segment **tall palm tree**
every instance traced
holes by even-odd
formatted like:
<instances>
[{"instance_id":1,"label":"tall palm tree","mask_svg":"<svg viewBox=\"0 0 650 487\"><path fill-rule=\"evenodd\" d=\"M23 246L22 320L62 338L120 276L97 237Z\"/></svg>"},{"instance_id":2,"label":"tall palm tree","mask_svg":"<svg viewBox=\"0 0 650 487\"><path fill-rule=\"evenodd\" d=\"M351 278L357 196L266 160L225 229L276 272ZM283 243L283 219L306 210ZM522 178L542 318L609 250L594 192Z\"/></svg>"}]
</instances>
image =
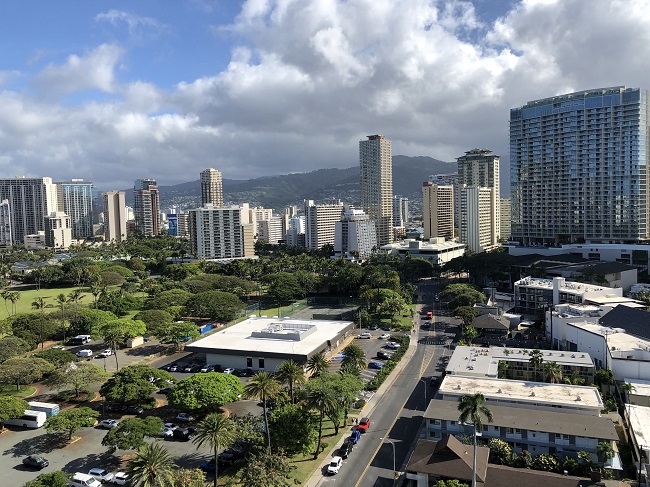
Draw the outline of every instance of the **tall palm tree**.
<instances>
[{"instance_id":1,"label":"tall palm tree","mask_svg":"<svg viewBox=\"0 0 650 487\"><path fill-rule=\"evenodd\" d=\"M45 302L43 297L38 297L31 303L32 309L40 310L40 336L41 348L44 349L44 314Z\"/></svg>"},{"instance_id":2,"label":"tall palm tree","mask_svg":"<svg viewBox=\"0 0 650 487\"><path fill-rule=\"evenodd\" d=\"M609 460L613 458L615 454L612 445L608 442L604 441L597 444L597 455L599 459L603 463L605 463Z\"/></svg>"},{"instance_id":3,"label":"tall palm tree","mask_svg":"<svg viewBox=\"0 0 650 487\"><path fill-rule=\"evenodd\" d=\"M78 307L78 303L81 299L83 297L82 290L78 288L73 290L68 294L68 300L73 303L75 304L75 311Z\"/></svg>"},{"instance_id":4,"label":"tall palm tree","mask_svg":"<svg viewBox=\"0 0 650 487\"><path fill-rule=\"evenodd\" d=\"M270 435L267 410L267 400L280 392L281 388L280 384L269 372L263 371L259 371L250 379L244 389L244 396L248 398L253 398L260 399L263 404L263 414L265 426L265 432L267 439L267 443L268 453L271 453Z\"/></svg>"},{"instance_id":5,"label":"tall palm tree","mask_svg":"<svg viewBox=\"0 0 650 487\"><path fill-rule=\"evenodd\" d=\"M63 343L65 343L66 339L66 335L65 312L65 306L67 302L66 296L62 293L58 295L57 294L56 301L59 306L61 310L62 316L62 321L63 339Z\"/></svg>"},{"instance_id":6,"label":"tall palm tree","mask_svg":"<svg viewBox=\"0 0 650 487\"><path fill-rule=\"evenodd\" d=\"M559 383L562 381L563 377L562 367L555 361L544 364L544 368L546 379L551 383Z\"/></svg>"},{"instance_id":7,"label":"tall palm tree","mask_svg":"<svg viewBox=\"0 0 650 487\"><path fill-rule=\"evenodd\" d=\"M232 420L219 413L212 413L207 416L199 423L197 434L193 440L198 449L206 444L213 452L215 465L214 487L217 487L218 479L218 454L221 449L232 444L234 442L236 435L234 428L234 424Z\"/></svg>"},{"instance_id":8,"label":"tall palm tree","mask_svg":"<svg viewBox=\"0 0 650 487\"><path fill-rule=\"evenodd\" d=\"M341 363L342 365L349 364L354 366L360 370L366 368L367 366L365 353L361 347L357 345L351 344L346 347L343 351L343 359Z\"/></svg>"},{"instance_id":9,"label":"tall palm tree","mask_svg":"<svg viewBox=\"0 0 650 487\"><path fill-rule=\"evenodd\" d=\"M128 470L129 475L134 485L144 487L164 487L170 484L171 477L173 470L173 461L166 448L158 443L145 443L136 453L134 458L130 459Z\"/></svg>"},{"instance_id":10,"label":"tall palm tree","mask_svg":"<svg viewBox=\"0 0 650 487\"><path fill-rule=\"evenodd\" d=\"M5 303L5 307L8 315L10 314L9 310L7 306L7 301L10 299L11 291L5 289L1 292L0 293L0 298L1 296Z\"/></svg>"},{"instance_id":11,"label":"tall palm tree","mask_svg":"<svg viewBox=\"0 0 650 487\"><path fill-rule=\"evenodd\" d=\"M307 396L307 404L310 408L315 409L319 412L319 430L317 446L314 455L314 460L319 456L322 438L322 433L323 421L326 411L333 409L336 405L337 399L333 393L334 391L330 388L320 387L316 387L309 390Z\"/></svg>"},{"instance_id":12,"label":"tall palm tree","mask_svg":"<svg viewBox=\"0 0 650 487\"><path fill-rule=\"evenodd\" d=\"M305 374L302 366L292 360L287 360L278 365L276 372L276 376L280 382L286 384L289 389L289 395L293 404L294 402L294 385L303 385L306 381Z\"/></svg>"},{"instance_id":13,"label":"tall palm tree","mask_svg":"<svg viewBox=\"0 0 650 487\"><path fill-rule=\"evenodd\" d=\"M482 416L485 416L488 422L493 422L493 417L492 412L485 405L485 398L483 394L478 393L473 395L467 394L463 395L459 399L458 409L460 413L459 419L459 423L466 423L470 420L473 424L473 460L472 483L472 487L476 487L476 473L477 451L477 431L482 430L483 426Z\"/></svg>"},{"instance_id":14,"label":"tall palm tree","mask_svg":"<svg viewBox=\"0 0 650 487\"><path fill-rule=\"evenodd\" d=\"M534 368L534 381L538 380L538 370L542 365L544 360L543 358L543 354L541 350L533 350L528 354L530 355L529 362Z\"/></svg>"},{"instance_id":15,"label":"tall palm tree","mask_svg":"<svg viewBox=\"0 0 650 487\"><path fill-rule=\"evenodd\" d=\"M317 377L327 370L329 363L325 357L325 354L321 353L312 356L307 359L307 372L313 376Z\"/></svg>"},{"instance_id":16,"label":"tall palm tree","mask_svg":"<svg viewBox=\"0 0 650 487\"><path fill-rule=\"evenodd\" d=\"M13 315L17 313L16 307L16 303L21 299L21 293L17 291L12 291L14 292L11 292L8 299L12 302L12 309Z\"/></svg>"}]
</instances>

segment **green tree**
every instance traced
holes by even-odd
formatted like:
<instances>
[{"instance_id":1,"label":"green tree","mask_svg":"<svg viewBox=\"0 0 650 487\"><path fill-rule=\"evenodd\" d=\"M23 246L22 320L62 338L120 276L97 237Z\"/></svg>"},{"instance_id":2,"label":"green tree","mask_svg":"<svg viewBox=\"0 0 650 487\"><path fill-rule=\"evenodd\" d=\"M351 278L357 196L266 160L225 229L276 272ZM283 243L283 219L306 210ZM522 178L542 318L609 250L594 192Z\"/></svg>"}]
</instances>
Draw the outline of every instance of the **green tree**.
<instances>
[{"instance_id":1,"label":"green tree","mask_svg":"<svg viewBox=\"0 0 650 487\"><path fill-rule=\"evenodd\" d=\"M303 404L280 403L274 408L269 417L269 422L271 434L271 441L274 451L283 451L286 455L305 454L312 449L317 439L317 431L313 416L307 407Z\"/></svg>"},{"instance_id":2,"label":"green tree","mask_svg":"<svg viewBox=\"0 0 650 487\"><path fill-rule=\"evenodd\" d=\"M314 377L318 376L323 373L329 368L329 364L325 357L323 353L318 353L308 358L307 362L306 371Z\"/></svg>"},{"instance_id":3,"label":"green tree","mask_svg":"<svg viewBox=\"0 0 650 487\"><path fill-rule=\"evenodd\" d=\"M470 326L476 317L478 313L477 309L472 306L460 306L453 310L453 315L458 318L462 320L465 327Z\"/></svg>"},{"instance_id":4,"label":"green tree","mask_svg":"<svg viewBox=\"0 0 650 487\"><path fill-rule=\"evenodd\" d=\"M183 344L189 340L196 338L201 335L195 323L184 321L182 322L173 322L161 324L158 329L156 336L161 342L172 342L177 350L181 349Z\"/></svg>"},{"instance_id":5,"label":"green tree","mask_svg":"<svg viewBox=\"0 0 650 487\"><path fill-rule=\"evenodd\" d=\"M601 392L605 392L614 382L614 375L612 371L607 369L599 369L595 374L594 378L596 383L600 386Z\"/></svg>"},{"instance_id":6,"label":"green tree","mask_svg":"<svg viewBox=\"0 0 650 487\"><path fill-rule=\"evenodd\" d=\"M68 434L68 440L71 440L74 433L84 427L89 427L94 425L99 417L99 413L88 407L81 407L62 411L55 415L49 417L45 423L45 427L48 433L57 432L64 432Z\"/></svg>"},{"instance_id":7,"label":"green tree","mask_svg":"<svg viewBox=\"0 0 650 487\"><path fill-rule=\"evenodd\" d=\"M530 365L534 368L534 379L535 381L539 380L538 371L542 366L544 361L543 354L541 350L533 350L529 352L529 361Z\"/></svg>"},{"instance_id":8,"label":"green tree","mask_svg":"<svg viewBox=\"0 0 650 487\"><path fill-rule=\"evenodd\" d=\"M169 372L144 365L132 365L123 368L114 374L100 387L100 394L108 400L122 404L143 404L150 400L151 395L162 386L176 382L176 380Z\"/></svg>"},{"instance_id":9,"label":"green tree","mask_svg":"<svg viewBox=\"0 0 650 487\"><path fill-rule=\"evenodd\" d=\"M110 429L102 440L102 445L108 447L111 453L118 449L123 450L135 450L141 448L145 443L144 437L154 437L160 434L163 428L163 421L159 418L155 416L149 416L143 419L139 418L128 418L121 420L117 427Z\"/></svg>"},{"instance_id":10,"label":"green tree","mask_svg":"<svg viewBox=\"0 0 650 487\"><path fill-rule=\"evenodd\" d=\"M291 465L287 457L280 453L270 454L262 453L250 459L243 466L238 475L240 484L249 487L290 487L295 485L291 477L291 473L296 467Z\"/></svg>"},{"instance_id":11,"label":"green tree","mask_svg":"<svg viewBox=\"0 0 650 487\"><path fill-rule=\"evenodd\" d=\"M333 409L336 405L337 399L333 390L322 376L311 380L306 384L307 394L307 404L311 409L315 409L318 413L319 418L318 439L316 449L314 455L314 459L318 458L320 451L322 440L322 434L323 422L326 411Z\"/></svg>"},{"instance_id":12,"label":"green tree","mask_svg":"<svg viewBox=\"0 0 650 487\"><path fill-rule=\"evenodd\" d=\"M629 399L629 395L633 392L636 391L636 387L632 384L627 382L622 382L619 386L619 391L624 394L624 402L629 402L628 397Z\"/></svg>"},{"instance_id":13,"label":"green tree","mask_svg":"<svg viewBox=\"0 0 650 487\"><path fill-rule=\"evenodd\" d=\"M35 480L25 483L24 487L66 487L69 481L68 478L68 474L62 471L56 471L49 473L43 473L37 476Z\"/></svg>"},{"instance_id":14,"label":"green tree","mask_svg":"<svg viewBox=\"0 0 650 487\"><path fill-rule=\"evenodd\" d=\"M541 454L532 459L532 468L536 470L552 472L559 472L560 468L560 463L555 455L547 454Z\"/></svg>"},{"instance_id":15,"label":"green tree","mask_svg":"<svg viewBox=\"0 0 650 487\"><path fill-rule=\"evenodd\" d=\"M145 323L147 332L149 335L158 336L159 330L163 326L173 322L174 320L171 314L165 310L155 309L142 310L134 316L134 320L139 320Z\"/></svg>"},{"instance_id":16,"label":"green tree","mask_svg":"<svg viewBox=\"0 0 650 487\"><path fill-rule=\"evenodd\" d=\"M463 338L470 344L472 343L474 339L478 336L478 332L477 329L471 326L465 326L462 333Z\"/></svg>"},{"instance_id":17,"label":"green tree","mask_svg":"<svg viewBox=\"0 0 650 487\"><path fill-rule=\"evenodd\" d=\"M295 402L294 391L294 386L305 384L306 380L303 367L292 360L287 360L278 365L276 372L276 377L281 383L286 384L289 390L289 395L292 402Z\"/></svg>"},{"instance_id":18,"label":"green tree","mask_svg":"<svg viewBox=\"0 0 650 487\"><path fill-rule=\"evenodd\" d=\"M0 424L9 419L21 417L29 407L27 401L13 396L0 395Z\"/></svg>"},{"instance_id":19,"label":"green tree","mask_svg":"<svg viewBox=\"0 0 650 487\"><path fill-rule=\"evenodd\" d=\"M54 368L50 363L40 358L26 357L25 358L17 357L5 361L0 366L0 382L7 384L11 384L16 385L16 390L19 391L21 385L31 384L40 380L47 374L51 372Z\"/></svg>"},{"instance_id":20,"label":"green tree","mask_svg":"<svg viewBox=\"0 0 650 487\"><path fill-rule=\"evenodd\" d=\"M44 314L45 302L43 297L38 297L31 303L32 309L39 310L40 318L40 338L41 348L44 349Z\"/></svg>"},{"instance_id":21,"label":"green tree","mask_svg":"<svg viewBox=\"0 0 650 487\"><path fill-rule=\"evenodd\" d=\"M134 458L129 461L128 474L131 478L134 485L145 487L167 487L173 477L173 461L166 448L158 443L146 443L137 450Z\"/></svg>"},{"instance_id":22,"label":"green tree","mask_svg":"<svg viewBox=\"0 0 650 487\"><path fill-rule=\"evenodd\" d=\"M225 403L236 401L244 389L239 379L233 375L214 372L200 374L196 374L178 382L168 395L168 403L174 407L191 411L215 411Z\"/></svg>"},{"instance_id":23,"label":"green tree","mask_svg":"<svg viewBox=\"0 0 650 487\"><path fill-rule=\"evenodd\" d=\"M602 441L597 444L597 454L599 461L603 464L610 460L614 457L615 453L612 444L609 442Z\"/></svg>"},{"instance_id":24,"label":"green tree","mask_svg":"<svg viewBox=\"0 0 650 487\"><path fill-rule=\"evenodd\" d=\"M286 303L303 298L306 294L305 288L300 283L294 274L285 272L265 275L263 281L267 286L268 293L276 298L281 303Z\"/></svg>"},{"instance_id":25,"label":"green tree","mask_svg":"<svg viewBox=\"0 0 650 487\"><path fill-rule=\"evenodd\" d=\"M15 336L6 336L0 340L0 362L3 362L9 359L23 354L31 350L32 347L24 340Z\"/></svg>"},{"instance_id":26,"label":"green tree","mask_svg":"<svg viewBox=\"0 0 650 487\"><path fill-rule=\"evenodd\" d=\"M147 301L147 307L150 309L156 309L165 310L171 306L185 306L188 300L193 297L193 294L187 291L179 289L170 289L172 290L162 291L154 297Z\"/></svg>"},{"instance_id":27,"label":"green tree","mask_svg":"<svg viewBox=\"0 0 650 487\"><path fill-rule=\"evenodd\" d=\"M510 445L506 442L497 438L493 438L488 441L488 446L490 450L490 456L491 462L500 464L504 465L508 465L511 460L513 455L513 451Z\"/></svg>"},{"instance_id":28,"label":"green tree","mask_svg":"<svg viewBox=\"0 0 650 487\"><path fill-rule=\"evenodd\" d=\"M171 484L174 487L204 487L205 483L205 473L199 469L187 469L181 468L172 472L171 479Z\"/></svg>"},{"instance_id":29,"label":"green tree","mask_svg":"<svg viewBox=\"0 0 650 487\"><path fill-rule=\"evenodd\" d=\"M199 425L197 434L193 440L197 447L197 449L206 446L211 450L215 464L214 487L217 487L218 481L218 454L221 449L228 447L234 442L236 435L232 420L219 413L211 413L202 420Z\"/></svg>"},{"instance_id":30,"label":"green tree","mask_svg":"<svg viewBox=\"0 0 650 487\"><path fill-rule=\"evenodd\" d=\"M73 353L66 350L54 348L50 348L33 354L33 357L41 358L47 361L56 367L60 367L70 363L76 361L76 357Z\"/></svg>"},{"instance_id":31,"label":"green tree","mask_svg":"<svg viewBox=\"0 0 650 487\"><path fill-rule=\"evenodd\" d=\"M346 347L343 351L343 358L341 364L342 366L348 364L349 364L360 370L365 369L367 365L365 353L361 347L355 344L351 344Z\"/></svg>"},{"instance_id":32,"label":"green tree","mask_svg":"<svg viewBox=\"0 0 650 487\"><path fill-rule=\"evenodd\" d=\"M47 384L60 390L65 387L71 387L75 394L75 397L79 398L81 390L85 390L91 385L101 383L111 376L103 371L102 368L92 363L86 362L76 363L72 362L56 370L47 378Z\"/></svg>"},{"instance_id":33,"label":"green tree","mask_svg":"<svg viewBox=\"0 0 650 487\"><path fill-rule=\"evenodd\" d=\"M554 362L549 362L544 364L544 369L546 380L551 383L558 383L562 382L563 376L562 367L558 363L553 361Z\"/></svg>"},{"instance_id":34,"label":"green tree","mask_svg":"<svg viewBox=\"0 0 650 487\"><path fill-rule=\"evenodd\" d=\"M438 480L434 485L433 483L433 487L467 487L467 484L456 479L452 479L448 480Z\"/></svg>"},{"instance_id":35,"label":"green tree","mask_svg":"<svg viewBox=\"0 0 650 487\"><path fill-rule=\"evenodd\" d=\"M219 291L209 291L192 296L185 304L187 314L196 317L209 318L221 322L228 322L236 318L245 307L245 305L235 294Z\"/></svg>"},{"instance_id":36,"label":"green tree","mask_svg":"<svg viewBox=\"0 0 650 487\"><path fill-rule=\"evenodd\" d=\"M476 487L476 471L477 449L477 432L482 431L483 425L482 415L486 418L488 422L493 422L493 417L492 412L485 405L485 397L480 393L471 395L467 393L459 398L458 409L460 413L459 418L459 423L463 424L469 421L473 424L473 459L472 482L472 487Z\"/></svg>"},{"instance_id":37,"label":"green tree","mask_svg":"<svg viewBox=\"0 0 650 487\"><path fill-rule=\"evenodd\" d=\"M271 398L279 393L281 389L280 383L269 373L265 371L259 371L250 379L244 388L244 396L248 398L253 398L260 399L263 404L263 413L265 428L265 432L267 440L267 450L270 455L271 447L269 425L267 409L267 401Z\"/></svg>"},{"instance_id":38,"label":"green tree","mask_svg":"<svg viewBox=\"0 0 650 487\"><path fill-rule=\"evenodd\" d=\"M105 342L115 352L120 344L123 344L128 339L143 335L146 333L146 325L141 320L121 319L113 320L103 324L100 328L99 331ZM116 367L119 371L118 355L114 353L116 363Z\"/></svg>"}]
</instances>

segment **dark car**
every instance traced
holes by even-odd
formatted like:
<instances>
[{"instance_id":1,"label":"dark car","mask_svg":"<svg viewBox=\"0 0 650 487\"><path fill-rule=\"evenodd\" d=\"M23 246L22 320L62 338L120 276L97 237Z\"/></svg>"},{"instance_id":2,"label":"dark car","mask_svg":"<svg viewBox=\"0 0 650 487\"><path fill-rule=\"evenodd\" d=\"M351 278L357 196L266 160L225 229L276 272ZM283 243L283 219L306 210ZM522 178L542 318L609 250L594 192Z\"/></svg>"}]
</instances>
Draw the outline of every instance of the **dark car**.
<instances>
[{"instance_id":1,"label":"dark car","mask_svg":"<svg viewBox=\"0 0 650 487\"><path fill-rule=\"evenodd\" d=\"M138 406L128 406L126 410L127 415L128 414L139 415L143 413L143 408Z\"/></svg>"},{"instance_id":2,"label":"dark car","mask_svg":"<svg viewBox=\"0 0 650 487\"><path fill-rule=\"evenodd\" d=\"M178 428L173 431L173 438L182 441L189 441L195 433L197 429L190 427L188 428Z\"/></svg>"},{"instance_id":3,"label":"dark car","mask_svg":"<svg viewBox=\"0 0 650 487\"><path fill-rule=\"evenodd\" d=\"M434 386L438 385L440 378L436 376L432 376L430 379L429 384L431 387L436 387Z\"/></svg>"},{"instance_id":4,"label":"dark car","mask_svg":"<svg viewBox=\"0 0 650 487\"><path fill-rule=\"evenodd\" d=\"M369 326L369 330L373 330L373 331L378 329L379 327L379 325L375 324L373 324Z\"/></svg>"},{"instance_id":5,"label":"dark car","mask_svg":"<svg viewBox=\"0 0 650 487\"><path fill-rule=\"evenodd\" d=\"M348 437L343 443L339 449L338 453L338 457L339 456L344 459L348 458L348 457L354 446L354 443Z\"/></svg>"},{"instance_id":6,"label":"dark car","mask_svg":"<svg viewBox=\"0 0 650 487\"><path fill-rule=\"evenodd\" d=\"M200 372L204 365L198 364L196 364L191 367L190 372L195 373Z\"/></svg>"},{"instance_id":7,"label":"dark car","mask_svg":"<svg viewBox=\"0 0 650 487\"><path fill-rule=\"evenodd\" d=\"M23 459L22 463L26 466L31 468L42 469L49 465L49 461L43 457L36 455L32 455Z\"/></svg>"},{"instance_id":8,"label":"dark car","mask_svg":"<svg viewBox=\"0 0 650 487\"><path fill-rule=\"evenodd\" d=\"M126 406L123 405L118 403L110 403L106 404L106 409L110 411L119 412L123 412L126 410Z\"/></svg>"},{"instance_id":9,"label":"dark car","mask_svg":"<svg viewBox=\"0 0 650 487\"><path fill-rule=\"evenodd\" d=\"M388 360L392 358L392 354L389 353L382 350L381 350L377 352L377 357L380 359Z\"/></svg>"}]
</instances>

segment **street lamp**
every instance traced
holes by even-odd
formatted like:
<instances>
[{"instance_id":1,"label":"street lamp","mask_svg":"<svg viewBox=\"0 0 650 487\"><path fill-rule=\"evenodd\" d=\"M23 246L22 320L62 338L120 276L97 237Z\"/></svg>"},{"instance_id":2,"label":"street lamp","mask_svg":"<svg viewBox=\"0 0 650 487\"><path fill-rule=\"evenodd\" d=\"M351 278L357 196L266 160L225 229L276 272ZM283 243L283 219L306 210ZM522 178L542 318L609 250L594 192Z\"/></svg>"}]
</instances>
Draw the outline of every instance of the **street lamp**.
<instances>
[{"instance_id":1,"label":"street lamp","mask_svg":"<svg viewBox=\"0 0 650 487\"><path fill-rule=\"evenodd\" d=\"M427 404L427 384L426 379L421 378L418 382L422 382L424 386L424 409L426 412Z\"/></svg>"},{"instance_id":2,"label":"street lamp","mask_svg":"<svg viewBox=\"0 0 650 487\"><path fill-rule=\"evenodd\" d=\"M391 439L382 437L380 440L389 442L392 446L393 456L393 474L395 480L397 477L396 464L395 445L393 441Z\"/></svg>"},{"instance_id":3,"label":"street lamp","mask_svg":"<svg viewBox=\"0 0 650 487\"><path fill-rule=\"evenodd\" d=\"M646 460L645 454L643 453L644 447L640 445L639 448L640 452L639 459L638 482L636 485L641 486L641 476L643 461Z\"/></svg>"}]
</instances>

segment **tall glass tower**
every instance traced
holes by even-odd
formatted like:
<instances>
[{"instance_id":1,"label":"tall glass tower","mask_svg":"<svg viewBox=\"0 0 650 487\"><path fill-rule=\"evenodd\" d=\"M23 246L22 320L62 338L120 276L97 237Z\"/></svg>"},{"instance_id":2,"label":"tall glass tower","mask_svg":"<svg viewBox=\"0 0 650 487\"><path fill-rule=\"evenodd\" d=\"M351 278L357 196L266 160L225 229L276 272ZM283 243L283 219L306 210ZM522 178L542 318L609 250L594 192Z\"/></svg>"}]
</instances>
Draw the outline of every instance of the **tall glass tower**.
<instances>
[{"instance_id":1,"label":"tall glass tower","mask_svg":"<svg viewBox=\"0 0 650 487\"><path fill-rule=\"evenodd\" d=\"M630 243L648 240L650 236L648 224L649 199L648 184L648 91L621 86L583 91L529 102L522 107L511 109L510 120L511 210L511 239L526 245L552 245L566 243Z\"/></svg>"},{"instance_id":2,"label":"tall glass tower","mask_svg":"<svg viewBox=\"0 0 650 487\"><path fill-rule=\"evenodd\" d=\"M77 239L81 239L92 238L94 234L93 229L93 193L94 187L92 182L87 182L82 179L73 179L69 181L57 182L58 209L70 217L72 226L72 238Z\"/></svg>"}]
</instances>

